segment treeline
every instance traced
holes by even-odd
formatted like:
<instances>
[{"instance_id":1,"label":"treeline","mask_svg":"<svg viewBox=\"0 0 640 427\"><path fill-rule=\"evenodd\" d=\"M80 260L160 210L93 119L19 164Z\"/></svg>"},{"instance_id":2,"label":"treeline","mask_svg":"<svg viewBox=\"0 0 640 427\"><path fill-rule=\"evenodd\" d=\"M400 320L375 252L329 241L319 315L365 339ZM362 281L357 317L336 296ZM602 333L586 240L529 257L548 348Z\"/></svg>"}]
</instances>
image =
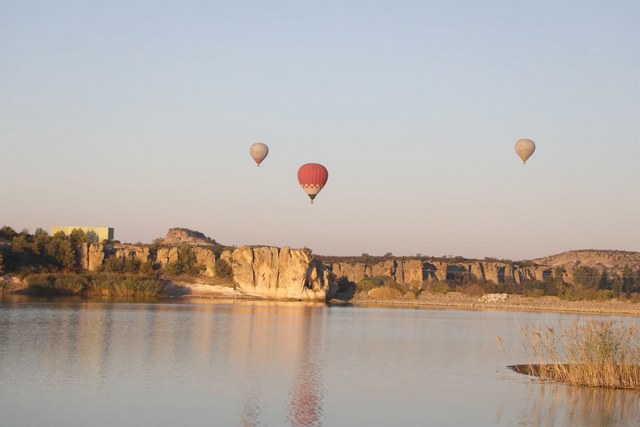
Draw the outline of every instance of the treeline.
<instances>
[{"instance_id":1,"label":"treeline","mask_svg":"<svg viewBox=\"0 0 640 427\"><path fill-rule=\"evenodd\" d=\"M0 230L0 238L10 243L10 250L4 250L0 270L6 272L20 272L24 274L78 269L82 267L82 244L90 242L97 241L97 236L93 233L86 234L82 229L74 229L68 236L63 232L57 232L52 236L39 227L32 235L25 229L18 233L12 227L4 226Z\"/></svg>"},{"instance_id":2,"label":"treeline","mask_svg":"<svg viewBox=\"0 0 640 427\"><path fill-rule=\"evenodd\" d=\"M0 227L0 239L8 243L0 255L0 273L16 273L23 277L35 274L80 272L84 271L85 243L96 243L98 239L94 233L86 233L80 229L75 229L68 235L60 231L51 236L45 231L39 228L31 235L27 229L17 232L9 226ZM125 257L107 256L97 272L129 274L156 275L161 273L172 276L189 275L201 275L204 266L197 263L197 257L192 247L186 244L179 246L176 260L164 267L161 272L160 265L150 260L143 261ZM225 280L230 280L232 276L231 266L225 261L218 258L215 263L216 277ZM157 246L151 246L152 252L157 250Z\"/></svg>"}]
</instances>

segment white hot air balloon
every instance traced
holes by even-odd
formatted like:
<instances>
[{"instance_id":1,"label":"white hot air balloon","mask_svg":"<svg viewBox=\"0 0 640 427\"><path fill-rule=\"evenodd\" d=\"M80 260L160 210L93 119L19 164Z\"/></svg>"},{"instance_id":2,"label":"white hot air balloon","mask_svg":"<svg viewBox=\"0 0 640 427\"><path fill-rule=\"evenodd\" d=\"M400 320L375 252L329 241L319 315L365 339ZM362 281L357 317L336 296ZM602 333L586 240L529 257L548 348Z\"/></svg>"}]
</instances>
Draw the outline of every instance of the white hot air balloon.
<instances>
[{"instance_id":1,"label":"white hot air balloon","mask_svg":"<svg viewBox=\"0 0 640 427\"><path fill-rule=\"evenodd\" d=\"M260 166L260 163L265 159L268 154L269 150L266 144L260 143L253 143L250 148L250 154L251 156L257 164L257 166Z\"/></svg>"},{"instance_id":2,"label":"white hot air balloon","mask_svg":"<svg viewBox=\"0 0 640 427\"><path fill-rule=\"evenodd\" d=\"M515 147L516 152L521 159L523 160L523 164L525 164L529 157L534 153L535 149L535 144L532 140L528 139L521 139L516 142Z\"/></svg>"}]
</instances>

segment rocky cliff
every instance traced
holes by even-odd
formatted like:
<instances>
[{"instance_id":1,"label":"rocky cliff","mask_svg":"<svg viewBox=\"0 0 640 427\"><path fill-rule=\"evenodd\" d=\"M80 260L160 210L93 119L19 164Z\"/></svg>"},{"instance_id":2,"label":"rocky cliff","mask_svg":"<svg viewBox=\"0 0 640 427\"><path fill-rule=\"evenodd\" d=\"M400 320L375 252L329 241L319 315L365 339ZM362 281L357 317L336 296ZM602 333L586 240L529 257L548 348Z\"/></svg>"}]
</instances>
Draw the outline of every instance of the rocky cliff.
<instances>
[{"instance_id":1,"label":"rocky cliff","mask_svg":"<svg viewBox=\"0 0 640 427\"><path fill-rule=\"evenodd\" d=\"M202 276L216 277L216 259L221 259L227 262L231 268L233 284L247 295L272 299L288 299L308 301L326 301L336 292L336 285L328 269L321 263L316 261L308 250L271 247L252 247L246 246L233 250L225 250L216 255L216 251L212 247L190 246ZM155 248L143 245L85 243L82 252L82 266L89 271L100 271L108 259L114 257L125 261L129 260L141 263L151 262L159 269L165 268L170 264L177 262L179 258L179 246L163 246Z\"/></svg>"},{"instance_id":2,"label":"rocky cliff","mask_svg":"<svg viewBox=\"0 0 640 427\"><path fill-rule=\"evenodd\" d=\"M331 263L331 269L338 279L343 277L352 282L356 283L366 277L378 276L391 278L400 285L405 286L417 285L425 281L440 281L461 279L472 280L491 281L497 284L504 283L520 283L531 280L541 280L553 274L553 268L546 265L521 265L507 262L470 260L466 261L447 261L414 259L394 258L372 263L350 261Z\"/></svg>"}]
</instances>

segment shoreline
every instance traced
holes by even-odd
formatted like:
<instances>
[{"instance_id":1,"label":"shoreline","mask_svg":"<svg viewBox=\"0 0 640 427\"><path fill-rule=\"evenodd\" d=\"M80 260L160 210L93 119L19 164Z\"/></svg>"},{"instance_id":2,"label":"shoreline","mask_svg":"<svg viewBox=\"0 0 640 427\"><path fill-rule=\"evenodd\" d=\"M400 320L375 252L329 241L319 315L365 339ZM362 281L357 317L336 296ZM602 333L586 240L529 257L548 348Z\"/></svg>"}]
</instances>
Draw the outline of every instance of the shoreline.
<instances>
[{"instance_id":1,"label":"shoreline","mask_svg":"<svg viewBox=\"0 0 640 427\"><path fill-rule=\"evenodd\" d=\"M329 303L346 304L354 306L372 306L406 308L429 308L475 310L526 311L535 312L541 312L597 314L627 315L640 317L640 304L627 301L612 300L604 301L570 301L551 296L546 296L535 298L512 294L507 294L504 300L488 302L481 297L472 297L456 292L450 292L446 294L431 294L412 300L395 299L391 300L377 300L364 295L357 295L350 301L339 301L333 300Z\"/></svg>"},{"instance_id":2,"label":"shoreline","mask_svg":"<svg viewBox=\"0 0 640 427\"><path fill-rule=\"evenodd\" d=\"M470 296L457 292L450 292L446 294L424 294L415 299L391 299L385 300L372 298L365 294L357 294L349 299L335 297L325 302L317 302L335 306L406 308L424 308L470 310L486 310L517 311L596 314L624 315L640 317L640 303L633 303L629 301L612 300L600 301L593 300L567 301L554 296L529 297L513 294L486 294L482 296ZM251 294L226 286L212 284L202 281L196 281L170 280L166 296L173 300L193 298L219 300L296 302L298 300L274 300ZM13 280L5 281L5 292L0 294L4 296L19 295L26 295L22 291L27 287L25 282L13 277Z\"/></svg>"}]
</instances>

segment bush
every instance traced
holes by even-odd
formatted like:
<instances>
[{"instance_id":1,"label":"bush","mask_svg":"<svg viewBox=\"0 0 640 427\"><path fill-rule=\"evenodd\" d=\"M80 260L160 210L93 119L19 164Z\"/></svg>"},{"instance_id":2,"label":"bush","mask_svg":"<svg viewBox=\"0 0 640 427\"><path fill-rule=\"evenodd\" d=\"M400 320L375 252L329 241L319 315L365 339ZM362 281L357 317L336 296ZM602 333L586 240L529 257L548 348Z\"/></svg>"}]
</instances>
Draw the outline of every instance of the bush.
<instances>
[{"instance_id":1,"label":"bush","mask_svg":"<svg viewBox=\"0 0 640 427\"><path fill-rule=\"evenodd\" d=\"M525 292L525 296L535 298L539 298L545 295L545 291L543 289L533 288L535 289L526 290Z\"/></svg>"},{"instance_id":2,"label":"bush","mask_svg":"<svg viewBox=\"0 0 640 427\"><path fill-rule=\"evenodd\" d=\"M27 278L28 290L29 294L42 295L60 295L79 294L85 291L88 285L88 281L86 277L76 274L71 273L69 274L44 274L32 275Z\"/></svg>"},{"instance_id":3,"label":"bush","mask_svg":"<svg viewBox=\"0 0 640 427\"><path fill-rule=\"evenodd\" d=\"M178 256L176 261L166 266L167 273L172 275L189 274L194 275L199 273L199 269L197 263L197 258L193 248L186 244L182 244L178 249Z\"/></svg>"},{"instance_id":4,"label":"bush","mask_svg":"<svg viewBox=\"0 0 640 427\"><path fill-rule=\"evenodd\" d=\"M215 262L215 272L217 277L224 279L231 279L233 276L233 272L232 268L228 262L224 259L218 258Z\"/></svg>"},{"instance_id":5,"label":"bush","mask_svg":"<svg viewBox=\"0 0 640 427\"><path fill-rule=\"evenodd\" d=\"M141 263L139 260L133 259L127 259L124 261L123 270L126 273L136 273L140 271Z\"/></svg>"},{"instance_id":6,"label":"bush","mask_svg":"<svg viewBox=\"0 0 640 427\"><path fill-rule=\"evenodd\" d=\"M474 297L478 297L484 295L484 291L480 285L476 284L466 284L461 287L461 292L465 295Z\"/></svg>"},{"instance_id":7,"label":"bush","mask_svg":"<svg viewBox=\"0 0 640 427\"><path fill-rule=\"evenodd\" d=\"M426 292L434 294L447 294L449 291L449 287L447 283L438 281L429 281L431 282L427 282L425 290Z\"/></svg>"},{"instance_id":8,"label":"bush","mask_svg":"<svg viewBox=\"0 0 640 427\"><path fill-rule=\"evenodd\" d=\"M390 287L386 286L380 286L382 287L377 287L368 291L368 296L376 300L393 300L402 299L403 295L401 291L395 288Z\"/></svg>"},{"instance_id":9,"label":"bush","mask_svg":"<svg viewBox=\"0 0 640 427\"><path fill-rule=\"evenodd\" d=\"M356 283L356 287L357 291L362 292L367 292L373 289L384 285L384 278L377 276L374 277L366 277Z\"/></svg>"},{"instance_id":10,"label":"bush","mask_svg":"<svg viewBox=\"0 0 640 427\"><path fill-rule=\"evenodd\" d=\"M101 269L105 272L109 272L120 273L124 272L124 263L123 259L115 256L110 257L106 258Z\"/></svg>"},{"instance_id":11,"label":"bush","mask_svg":"<svg viewBox=\"0 0 640 427\"><path fill-rule=\"evenodd\" d=\"M144 274L148 274L152 272L154 269L154 265L153 261L149 260L146 261L140 264L140 268L139 269L140 273Z\"/></svg>"}]
</instances>

